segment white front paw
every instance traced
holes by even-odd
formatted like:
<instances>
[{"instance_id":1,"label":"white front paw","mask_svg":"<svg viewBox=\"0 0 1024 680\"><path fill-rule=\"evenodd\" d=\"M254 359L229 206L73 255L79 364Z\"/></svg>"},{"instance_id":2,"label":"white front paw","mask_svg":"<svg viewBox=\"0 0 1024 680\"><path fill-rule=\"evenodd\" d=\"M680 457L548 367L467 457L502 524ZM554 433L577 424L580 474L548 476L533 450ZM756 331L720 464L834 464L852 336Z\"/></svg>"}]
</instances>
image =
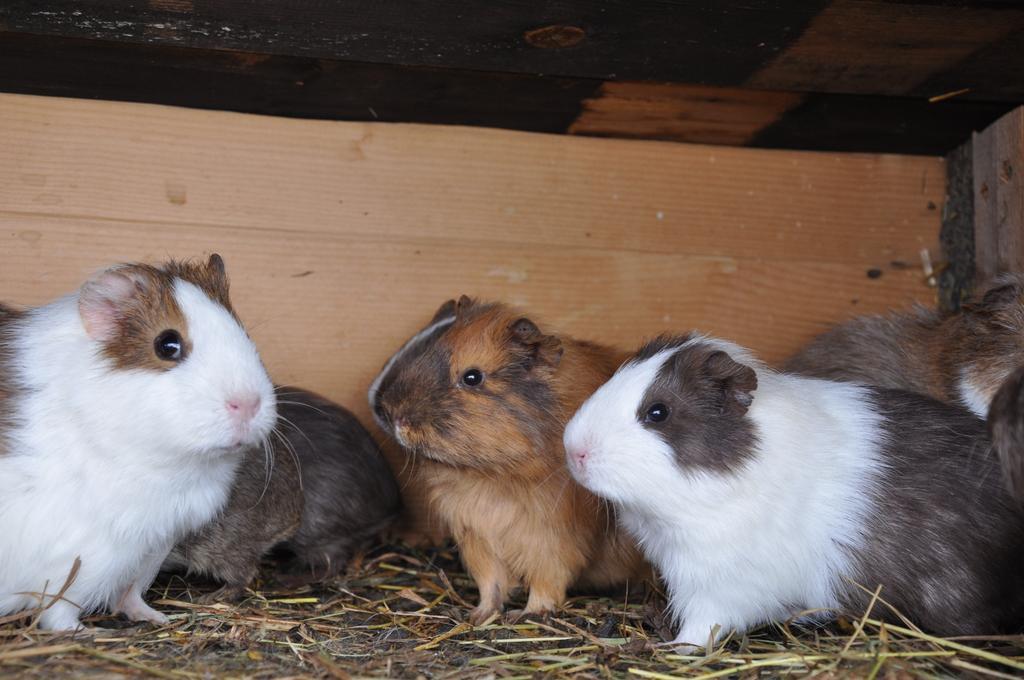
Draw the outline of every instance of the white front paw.
<instances>
[{"instance_id":1,"label":"white front paw","mask_svg":"<svg viewBox=\"0 0 1024 680\"><path fill-rule=\"evenodd\" d=\"M680 654L691 654L701 649L712 649L715 643L720 637L721 626L714 624L691 625L687 624L680 631L671 644L676 652Z\"/></svg>"}]
</instances>

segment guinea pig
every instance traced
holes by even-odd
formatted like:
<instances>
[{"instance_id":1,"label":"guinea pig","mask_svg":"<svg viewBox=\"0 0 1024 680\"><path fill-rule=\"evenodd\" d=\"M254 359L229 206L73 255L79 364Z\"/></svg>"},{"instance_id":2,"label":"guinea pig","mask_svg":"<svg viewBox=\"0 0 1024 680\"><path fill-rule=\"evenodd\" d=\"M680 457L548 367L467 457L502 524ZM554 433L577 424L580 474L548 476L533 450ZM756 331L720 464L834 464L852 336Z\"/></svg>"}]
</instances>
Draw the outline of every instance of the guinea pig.
<instances>
[{"instance_id":1,"label":"guinea pig","mask_svg":"<svg viewBox=\"0 0 1024 680\"><path fill-rule=\"evenodd\" d=\"M976 302L966 304L959 314L946 315L921 307L887 316L864 316L846 322L819 336L784 364L786 372L836 380L851 381L927 394L942 401L960 403L984 419L996 390L1016 367L1024 364L1024 275L1004 275Z\"/></svg>"},{"instance_id":2,"label":"guinea pig","mask_svg":"<svg viewBox=\"0 0 1024 680\"><path fill-rule=\"evenodd\" d=\"M428 326L409 340L385 365L368 392L370 404L378 424L415 458L430 503L450 528L463 562L479 588L480 602L469 618L476 625L502 610L510 588L522 584L530 591L524 614L541 614L562 605L570 586L602 588L643 580L649 570L631 539L618 529L611 509L572 480L565 466L561 440L564 423L583 400L613 373L624 354L611 348L543 332L533 321L504 304L477 302L466 297L444 303Z\"/></svg>"},{"instance_id":3,"label":"guinea pig","mask_svg":"<svg viewBox=\"0 0 1024 680\"><path fill-rule=\"evenodd\" d=\"M0 313L0 563L0 614L40 608L39 627L52 630L77 630L80 615L100 610L123 612L130 620L166 623L167 617L148 606L142 596L175 542L210 520L225 503L245 447L257 444L269 434L276 417L274 390L254 346L231 307L223 260L213 254L206 263L128 264L109 268L85 283L78 292L38 308Z\"/></svg>"},{"instance_id":4,"label":"guinea pig","mask_svg":"<svg viewBox=\"0 0 1024 680\"><path fill-rule=\"evenodd\" d=\"M400 512L400 495L395 479L374 440L354 415L342 407L314 393L294 387L277 387L278 424L269 442L248 448L226 507L217 518L176 545L165 564L165 568L183 568L224 582L223 588L202 598L205 602L239 597L257 574L261 558L275 548L291 556L289 583L323 580L337 575L356 550L386 529Z\"/></svg>"},{"instance_id":5,"label":"guinea pig","mask_svg":"<svg viewBox=\"0 0 1024 680\"><path fill-rule=\"evenodd\" d=\"M921 627L942 635L985 634L1018 628L1024 620L1024 513L1002 484L998 462L987 439L984 422L960 407L909 392L775 373L733 344L698 335L659 338L640 349L574 414L564 434L567 462L576 480L617 506L619 520L638 541L667 584L671 613L680 627L675 643L702 647L714 638L814 609L863 613L880 584L881 597ZM892 612L878 604L872 615L892 619Z\"/></svg>"},{"instance_id":6,"label":"guinea pig","mask_svg":"<svg viewBox=\"0 0 1024 680\"><path fill-rule=\"evenodd\" d=\"M1012 373L1000 388L993 399L987 421L990 437L1002 463L1004 476L1011 490L1018 499L1024 500L1024 366Z\"/></svg>"}]
</instances>

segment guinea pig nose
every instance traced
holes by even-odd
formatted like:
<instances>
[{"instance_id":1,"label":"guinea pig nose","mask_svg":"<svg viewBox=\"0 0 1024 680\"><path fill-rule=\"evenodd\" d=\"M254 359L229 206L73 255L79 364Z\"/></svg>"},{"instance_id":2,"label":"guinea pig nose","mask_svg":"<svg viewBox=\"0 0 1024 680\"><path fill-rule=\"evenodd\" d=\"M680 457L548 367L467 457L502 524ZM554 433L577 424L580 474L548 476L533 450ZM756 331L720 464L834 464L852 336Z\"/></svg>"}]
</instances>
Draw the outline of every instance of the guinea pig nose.
<instances>
[{"instance_id":1,"label":"guinea pig nose","mask_svg":"<svg viewBox=\"0 0 1024 680\"><path fill-rule=\"evenodd\" d=\"M259 410L261 403L261 397L258 395L247 395L229 398L226 403L227 408L231 416L243 421L248 421L253 419Z\"/></svg>"},{"instance_id":2,"label":"guinea pig nose","mask_svg":"<svg viewBox=\"0 0 1024 680\"><path fill-rule=\"evenodd\" d=\"M580 448L581 449L573 449L572 454L573 459L578 466L583 466L587 459L589 455L588 451L584 449Z\"/></svg>"}]
</instances>

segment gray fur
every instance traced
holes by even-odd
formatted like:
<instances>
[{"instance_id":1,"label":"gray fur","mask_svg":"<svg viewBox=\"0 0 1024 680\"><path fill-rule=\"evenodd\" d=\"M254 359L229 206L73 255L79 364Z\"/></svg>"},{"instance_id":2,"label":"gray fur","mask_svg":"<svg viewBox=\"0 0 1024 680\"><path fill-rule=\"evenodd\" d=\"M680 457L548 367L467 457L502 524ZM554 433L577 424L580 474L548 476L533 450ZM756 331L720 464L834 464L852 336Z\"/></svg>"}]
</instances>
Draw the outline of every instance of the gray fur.
<instances>
[{"instance_id":1,"label":"gray fur","mask_svg":"<svg viewBox=\"0 0 1024 680\"><path fill-rule=\"evenodd\" d=\"M13 309L0 304L0 455L4 454L7 445L5 433L11 426L11 420L13 416L13 404L17 390L14 380L13 370L10 364L13 352L11 346L16 320L21 317L21 313Z\"/></svg>"},{"instance_id":2,"label":"gray fur","mask_svg":"<svg viewBox=\"0 0 1024 680\"><path fill-rule=\"evenodd\" d=\"M882 316L874 315L855 318L818 336L785 364L784 371L826 379L859 382L886 388L899 389L925 394L933 393L933 374L930 364L931 356L928 351L929 339L937 333L943 321L939 314L922 307L915 307L908 312Z\"/></svg>"},{"instance_id":3,"label":"gray fur","mask_svg":"<svg viewBox=\"0 0 1024 680\"><path fill-rule=\"evenodd\" d=\"M857 318L836 327L817 337L785 364L785 371L821 378L850 381L926 394L943 401L960 402L959 383L964 378L988 400L1017 366L1024 365L1024 274L1005 274L998 278L978 300L964 305L961 313L947 316L919 307L904 313Z\"/></svg>"},{"instance_id":4,"label":"gray fur","mask_svg":"<svg viewBox=\"0 0 1024 680\"><path fill-rule=\"evenodd\" d=\"M226 508L218 519L174 548L164 567L183 568L223 581L226 585L208 600L240 595L257 573L260 559L275 546L293 555L292 580L313 581L334 577L344 566L354 551L384 530L400 513L400 494L392 473L371 436L351 413L337 405L305 390L283 387L278 389L278 431L288 443L273 440L273 466L268 479L264 450L255 447L247 452Z\"/></svg>"},{"instance_id":5,"label":"gray fur","mask_svg":"<svg viewBox=\"0 0 1024 680\"><path fill-rule=\"evenodd\" d=\"M927 397L894 390L872 389L875 409L883 416L885 473L879 486L864 548L856 557L859 568L855 580L872 591L880 583L883 587L881 596L922 628L943 635L1019 632L1024 626L1024 514L1004 486L1000 464L992 449L983 422L965 410ZM845 603L852 613L864 610L871 596L852 586L844 594ZM892 620L895 616L883 606L876 606L875 613Z\"/></svg>"},{"instance_id":6,"label":"gray fur","mask_svg":"<svg viewBox=\"0 0 1024 680\"><path fill-rule=\"evenodd\" d=\"M1003 466L1003 472L1009 487L1019 501L1024 501L1024 367L1020 367L1006 380L993 399L988 417L989 433Z\"/></svg>"}]
</instances>

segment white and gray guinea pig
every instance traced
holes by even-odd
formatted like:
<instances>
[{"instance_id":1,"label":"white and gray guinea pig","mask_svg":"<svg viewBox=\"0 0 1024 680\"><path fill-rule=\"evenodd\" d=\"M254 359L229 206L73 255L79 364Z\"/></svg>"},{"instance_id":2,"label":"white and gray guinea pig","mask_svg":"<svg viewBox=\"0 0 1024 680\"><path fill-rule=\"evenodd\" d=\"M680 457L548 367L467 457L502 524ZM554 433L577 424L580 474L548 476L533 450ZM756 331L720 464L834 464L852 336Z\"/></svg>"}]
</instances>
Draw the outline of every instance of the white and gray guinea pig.
<instances>
[{"instance_id":1,"label":"white and gray guinea pig","mask_svg":"<svg viewBox=\"0 0 1024 680\"><path fill-rule=\"evenodd\" d=\"M42 307L21 311L0 307L0 614L42 608L39 623L45 629L74 630L83 614L104 609L123 613L131 619L163 623L167 618L147 605L142 596L174 543L215 516L226 501L244 447L260 441L269 434L276 417L274 391L255 348L231 308L223 261L215 254L205 263L170 263L158 268L139 264L117 266L96 275L76 293ZM76 558L81 565L62 598L55 597L73 571Z\"/></svg>"},{"instance_id":2,"label":"white and gray guinea pig","mask_svg":"<svg viewBox=\"0 0 1024 680\"><path fill-rule=\"evenodd\" d=\"M575 413L564 434L568 467L579 482L617 505L619 521L635 536L668 585L671 613L680 627L675 643L705 646L717 625L718 636L790 617L808 609L862 613L879 585L882 598L923 628L945 636L1019 630L1024 622L1024 513L1008 491L982 421L962 408L906 392L775 373L735 345L703 336L662 337L639 350ZM893 618L889 608L876 604L874 617Z\"/></svg>"}]
</instances>

